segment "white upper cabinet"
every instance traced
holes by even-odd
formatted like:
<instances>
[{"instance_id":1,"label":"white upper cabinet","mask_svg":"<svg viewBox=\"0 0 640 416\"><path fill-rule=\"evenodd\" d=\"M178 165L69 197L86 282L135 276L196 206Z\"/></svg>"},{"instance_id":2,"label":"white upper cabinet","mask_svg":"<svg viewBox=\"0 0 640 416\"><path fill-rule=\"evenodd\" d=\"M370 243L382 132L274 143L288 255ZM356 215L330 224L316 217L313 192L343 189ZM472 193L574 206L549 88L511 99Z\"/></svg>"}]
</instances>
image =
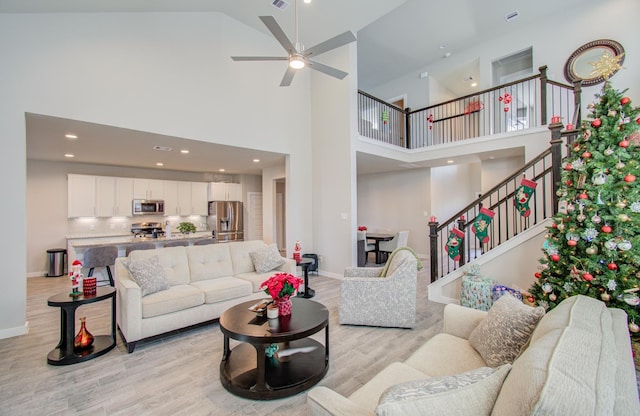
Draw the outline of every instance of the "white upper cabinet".
<instances>
[{"instance_id":1,"label":"white upper cabinet","mask_svg":"<svg viewBox=\"0 0 640 416\"><path fill-rule=\"evenodd\" d=\"M68 218L81 217L93 217L97 215L96 210L96 176L84 175L68 174Z\"/></svg>"},{"instance_id":2,"label":"white upper cabinet","mask_svg":"<svg viewBox=\"0 0 640 416\"><path fill-rule=\"evenodd\" d=\"M209 201L242 201L242 184L231 183L213 182L209 184Z\"/></svg>"},{"instance_id":3,"label":"white upper cabinet","mask_svg":"<svg viewBox=\"0 0 640 416\"><path fill-rule=\"evenodd\" d=\"M133 183L133 179L129 178L124 178L106 177L96 176L96 216L101 217L124 216L132 216Z\"/></svg>"},{"instance_id":4,"label":"white upper cabinet","mask_svg":"<svg viewBox=\"0 0 640 416\"><path fill-rule=\"evenodd\" d=\"M133 185L133 178L115 178L115 206L114 208L115 216L125 216L129 217L132 216Z\"/></svg>"},{"instance_id":5,"label":"white upper cabinet","mask_svg":"<svg viewBox=\"0 0 640 416\"><path fill-rule=\"evenodd\" d=\"M133 180L133 199L160 200L164 199L164 181L160 180L148 179L139 179L137 178Z\"/></svg>"},{"instance_id":6,"label":"white upper cabinet","mask_svg":"<svg viewBox=\"0 0 640 416\"><path fill-rule=\"evenodd\" d=\"M200 215L204 216L208 215L207 183L201 182L192 182L191 194L192 212L195 215Z\"/></svg>"}]
</instances>

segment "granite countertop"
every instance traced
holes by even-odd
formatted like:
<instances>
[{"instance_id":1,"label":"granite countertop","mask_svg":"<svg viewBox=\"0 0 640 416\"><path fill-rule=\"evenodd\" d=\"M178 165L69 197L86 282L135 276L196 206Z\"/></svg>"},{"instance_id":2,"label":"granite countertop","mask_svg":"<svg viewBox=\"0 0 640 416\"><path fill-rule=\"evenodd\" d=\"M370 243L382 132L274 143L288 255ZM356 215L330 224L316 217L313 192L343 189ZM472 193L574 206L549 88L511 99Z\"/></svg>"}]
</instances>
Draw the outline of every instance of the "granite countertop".
<instances>
[{"instance_id":1,"label":"granite countertop","mask_svg":"<svg viewBox=\"0 0 640 416\"><path fill-rule=\"evenodd\" d=\"M130 233L126 236L120 235L111 235L84 237L75 237L71 238L67 236L70 246L80 248L91 247L105 245L127 245L142 242L163 243L167 241L186 240L194 240L211 237L211 232L196 232L188 235L178 234L174 234L171 238L161 237L156 238L148 237L133 237Z\"/></svg>"}]
</instances>

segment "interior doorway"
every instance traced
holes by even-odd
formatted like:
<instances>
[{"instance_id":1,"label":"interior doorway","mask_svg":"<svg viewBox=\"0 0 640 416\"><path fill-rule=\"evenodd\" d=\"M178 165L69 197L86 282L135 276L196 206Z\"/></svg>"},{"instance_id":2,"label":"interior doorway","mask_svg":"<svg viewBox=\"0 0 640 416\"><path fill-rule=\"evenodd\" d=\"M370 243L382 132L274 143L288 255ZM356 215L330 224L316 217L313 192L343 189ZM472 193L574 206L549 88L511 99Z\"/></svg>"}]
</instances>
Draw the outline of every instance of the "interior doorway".
<instances>
[{"instance_id":1,"label":"interior doorway","mask_svg":"<svg viewBox=\"0 0 640 416\"><path fill-rule=\"evenodd\" d=\"M406 148L405 134L406 130L405 123L405 116L399 116L397 120L393 120L391 127L394 130L391 137L399 137L399 145ZM406 103L406 96L401 96L389 100L389 103L403 110L404 111Z\"/></svg>"},{"instance_id":2,"label":"interior doorway","mask_svg":"<svg viewBox=\"0 0 640 416\"><path fill-rule=\"evenodd\" d=\"M283 178L275 181L275 225L276 243L278 248L281 253L285 253L286 258L286 203L285 205L286 197L286 180Z\"/></svg>"}]
</instances>

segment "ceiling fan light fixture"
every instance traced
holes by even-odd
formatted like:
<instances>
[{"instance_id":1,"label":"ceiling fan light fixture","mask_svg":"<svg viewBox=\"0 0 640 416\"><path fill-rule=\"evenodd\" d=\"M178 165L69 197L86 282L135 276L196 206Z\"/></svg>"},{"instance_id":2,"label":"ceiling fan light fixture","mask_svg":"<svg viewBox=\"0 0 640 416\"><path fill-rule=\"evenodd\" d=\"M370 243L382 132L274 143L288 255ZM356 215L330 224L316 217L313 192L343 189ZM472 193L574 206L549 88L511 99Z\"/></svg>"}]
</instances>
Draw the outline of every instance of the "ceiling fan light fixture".
<instances>
[{"instance_id":1,"label":"ceiling fan light fixture","mask_svg":"<svg viewBox=\"0 0 640 416\"><path fill-rule=\"evenodd\" d=\"M304 68L305 64L304 60L301 56L297 55L294 55L290 58L289 62L289 66L294 69L300 69Z\"/></svg>"}]
</instances>

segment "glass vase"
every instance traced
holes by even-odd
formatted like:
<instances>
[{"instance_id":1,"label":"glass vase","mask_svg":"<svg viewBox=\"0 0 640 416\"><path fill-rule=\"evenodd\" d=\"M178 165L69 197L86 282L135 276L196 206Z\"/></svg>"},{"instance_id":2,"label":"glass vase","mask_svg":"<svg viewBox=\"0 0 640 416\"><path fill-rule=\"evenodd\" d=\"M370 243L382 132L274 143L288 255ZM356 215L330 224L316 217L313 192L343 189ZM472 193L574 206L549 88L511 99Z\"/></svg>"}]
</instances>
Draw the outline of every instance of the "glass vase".
<instances>
[{"instance_id":1,"label":"glass vase","mask_svg":"<svg viewBox=\"0 0 640 416\"><path fill-rule=\"evenodd\" d=\"M288 295L284 297L275 299L275 304L278 306L279 316L284 316L291 315L292 305L291 301Z\"/></svg>"},{"instance_id":2,"label":"glass vase","mask_svg":"<svg viewBox=\"0 0 640 416\"><path fill-rule=\"evenodd\" d=\"M74 340L74 348L77 350L83 350L88 348L92 345L94 340L94 336L86 329L86 317L80 318L81 326L79 331Z\"/></svg>"}]
</instances>

